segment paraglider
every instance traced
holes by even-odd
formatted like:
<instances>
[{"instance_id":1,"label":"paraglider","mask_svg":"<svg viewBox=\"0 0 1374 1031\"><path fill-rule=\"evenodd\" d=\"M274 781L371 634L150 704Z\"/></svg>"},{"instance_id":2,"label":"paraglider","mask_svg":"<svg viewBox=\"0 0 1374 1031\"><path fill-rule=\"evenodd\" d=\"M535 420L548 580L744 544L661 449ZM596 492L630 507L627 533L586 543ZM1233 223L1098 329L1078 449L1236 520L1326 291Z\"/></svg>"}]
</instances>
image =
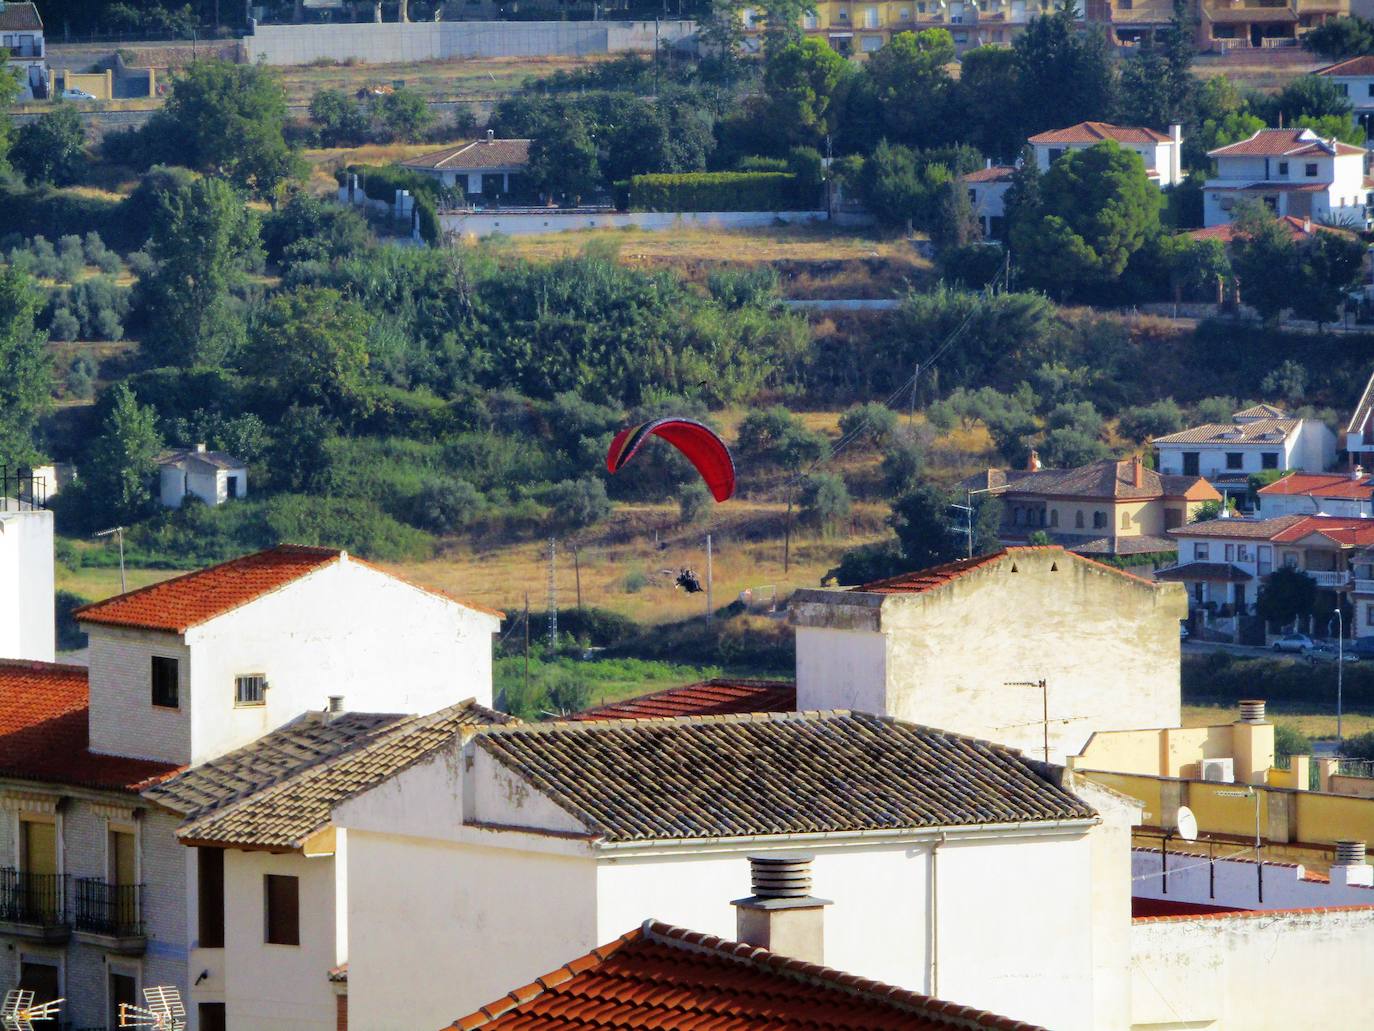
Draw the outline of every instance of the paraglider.
<instances>
[{"instance_id":1,"label":"paraglider","mask_svg":"<svg viewBox=\"0 0 1374 1031\"><path fill-rule=\"evenodd\" d=\"M659 436L679 450L694 466L717 502L723 502L733 495L735 484L734 464L728 449L718 435L701 423L683 418L661 418L622 430L613 439L607 455L607 469L613 474L618 473L634 456L650 436Z\"/></svg>"}]
</instances>

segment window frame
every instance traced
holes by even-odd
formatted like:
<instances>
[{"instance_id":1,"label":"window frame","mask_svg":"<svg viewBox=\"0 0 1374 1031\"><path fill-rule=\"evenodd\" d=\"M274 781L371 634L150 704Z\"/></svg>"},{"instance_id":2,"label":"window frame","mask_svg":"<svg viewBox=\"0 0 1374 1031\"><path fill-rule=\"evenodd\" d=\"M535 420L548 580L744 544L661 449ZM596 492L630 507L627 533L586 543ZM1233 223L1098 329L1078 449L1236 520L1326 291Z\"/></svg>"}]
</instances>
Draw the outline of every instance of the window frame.
<instances>
[{"instance_id":1,"label":"window frame","mask_svg":"<svg viewBox=\"0 0 1374 1031\"><path fill-rule=\"evenodd\" d=\"M151 655L150 660L150 702L155 708L180 709L179 694L180 663L178 658L164 655ZM171 696L162 695L163 700L159 700L159 690L167 687L165 674L170 663L171 679ZM159 677L159 670L163 672ZM165 700L169 696L170 702Z\"/></svg>"},{"instance_id":2,"label":"window frame","mask_svg":"<svg viewBox=\"0 0 1374 1031\"><path fill-rule=\"evenodd\" d=\"M197 948L224 948L225 942L226 905L224 871L225 850L208 846L197 846L196 937Z\"/></svg>"},{"instance_id":3,"label":"window frame","mask_svg":"<svg viewBox=\"0 0 1374 1031\"><path fill-rule=\"evenodd\" d=\"M1308 178L1315 178L1319 173L1319 163L1315 162L1304 162L1304 176Z\"/></svg>"},{"instance_id":4,"label":"window frame","mask_svg":"<svg viewBox=\"0 0 1374 1031\"><path fill-rule=\"evenodd\" d=\"M1225 466L1228 471L1236 471L1243 470L1244 466L1244 452L1225 452Z\"/></svg>"},{"instance_id":5,"label":"window frame","mask_svg":"<svg viewBox=\"0 0 1374 1031\"><path fill-rule=\"evenodd\" d=\"M263 874L263 939L265 944L300 947L300 912L299 877L294 874Z\"/></svg>"},{"instance_id":6,"label":"window frame","mask_svg":"<svg viewBox=\"0 0 1374 1031\"><path fill-rule=\"evenodd\" d=\"M259 708L266 705L266 693L268 686L267 678L265 673L248 673L234 675L234 708ZM257 689L256 698L250 697L245 697L244 686L256 681Z\"/></svg>"},{"instance_id":7,"label":"window frame","mask_svg":"<svg viewBox=\"0 0 1374 1031\"><path fill-rule=\"evenodd\" d=\"M1261 453L1261 470L1279 470L1280 456L1278 452L1266 451Z\"/></svg>"},{"instance_id":8,"label":"window frame","mask_svg":"<svg viewBox=\"0 0 1374 1031\"><path fill-rule=\"evenodd\" d=\"M1277 167L1277 174L1280 176L1288 176L1289 172L1289 162L1285 161L1279 161Z\"/></svg>"},{"instance_id":9,"label":"window frame","mask_svg":"<svg viewBox=\"0 0 1374 1031\"><path fill-rule=\"evenodd\" d=\"M1209 542L1200 542L1194 541L1194 561L1210 561L1210 546Z\"/></svg>"}]
</instances>

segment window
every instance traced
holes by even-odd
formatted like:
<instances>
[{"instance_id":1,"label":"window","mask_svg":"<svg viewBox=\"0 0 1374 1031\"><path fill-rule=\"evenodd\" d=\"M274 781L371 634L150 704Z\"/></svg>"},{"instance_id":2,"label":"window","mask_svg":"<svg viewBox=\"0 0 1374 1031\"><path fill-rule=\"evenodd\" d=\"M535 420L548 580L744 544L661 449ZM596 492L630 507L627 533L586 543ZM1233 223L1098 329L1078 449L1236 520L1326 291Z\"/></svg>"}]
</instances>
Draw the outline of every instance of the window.
<instances>
[{"instance_id":1,"label":"window","mask_svg":"<svg viewBox=\"0 0 1374 1031\"><path fill-rule=\"evenodd\" d=\"M1250 560L1249 546L1245 544L1238 544L1236 556L1237 561L1245 562Z\"/></svg>"},{"instance_id":2,"label":"window","mask_svg":"<svg viewBox=\"0 0 1374 1031\"><path fill-rule=\"evenodd\" d=\"M198 847L197 852L198 924L199 948L224 948L224 914L225 904L224 881L224 851L218 848Z\"/></svg>"},{"instance_id":3,"label":"window","mask_svg":"<svg viewBox=\"0 0 1374 1031\"><path fill-rule=\"evenodd\" d=\"M1107 514L1102 511L1095 511L1093 515L1093 525L1094 529L1102 529L1107 527L1108 523Z\"/></svg>"},{"instance_id":4,"label":"window","mask_svg":"<svg viewBox=\"0 0 1374 1031\"><path fill-rule=\"evenodd\" d=\"M1298 569L1298 558L1296 553L1288 552L1283 554L1283 567L1289 569Z\"/></svg>"},{"instance_id":5,"label":"window","mask_svg":"<svg viewBox=\"0 0 1374 1031\"><path fill-rule=\"evenodd\" d=\"M1289 173L1289 163L1285 161L1278 162L1278 176L1287 176Z\"/></svg>"},{"instance_id":6,"label":"window","mask_svg":"<svg viewBox=\"0 0 1374 1031\"><path fill-rule=\"evenodd\" d=\"M1261 455L1261 467L1266 470L1279 469L1279 453L1275 452L1263 452Z\"/></svg>"},{"instance_id":7,"label":"window","mask_svg":"<svg viewBox=\"0 0 1374 1031\"><path fill-rule=\"evenodd\" d=\"M20 833L19 865L22 872L31 876L50 876L55 878L58 873L57 863L56 823L49 820L27 819L20 818Z\"/></svg>"},{"instance_id":8,"label":"window","mask_svg":"<svg viewBox=\"0 0 1374 1031\"><path fill-rule=\"evenodd\" d=\"M1197 561L1207 561L1209 557L1209 544L1202 542L1194 542L1194 559Z\"/></svg>"},{"instance_id":9,"label":"window","mask_svg":"<svg viewBox=\"0 0 1374 1031\"><path fill-rule=\"evenodd\" d=\"M1234 561L1235 555L1235 550L1233 544L1228 543L1224 545L1224 559L1226 562L1230 562Z\"/></svg>"},{"instance_id":10,"label":"window","mask_svg":"<svg viewBox=\"0 0 1374 1031\"><path fill-rule=\"evenodd\" d=\"M975 188L968 188L968 196L970 203L976 205L977 201L977 192Z\"/></svg>"},{"instance_id":11,"label":"window","mask_svg":"<svg viewBox=\"0 0 1374 1031\"><path fill-rule=\"evenodd\" d=\"M19 988L34 992L35 1001L52 1001L62 996L59 967L54 964L23 959L20 963L20 971Z\"/></svg>"},{"instance_id":12,"label":"window","mask_svg":"<svg viewBox=\"0 0 1374 1031\"><path fill-rule=\"evenodd\" d=\"M1370 83L1367 87L1367 95L1370 97L1374 97L1374 83Z\"/></svg>"},{"instance_id":13,"label":"window","mask_svg":"<svg viewBox=\"0 0 1374 1031\"><path fill-rule=\"evenodd\" d=\"M1229 452L1225 454L1226 468L1229 470L1238 470L1243 468L1243 454L1238 452Z\"/></svg>"},{"instance_id":14,"label":"window","mask_svg":"<svg viewBox=\"0 0 1374 1031\"><path fill-rule=\"evenodd\" d=\"M133 830L127 828L109 827L107 834L107 880L110 884L120 886L134 885L138 883L137 840Z\"/></svg>"},{"instance_id":15,"label":"window","mask_svg":"<svg viewBox=\"0 0 1374 1031\"><path fill-rule=\"evenodd\" d=\"M1049 526L1056 529L1059 525L1059 514L1057 509L1052 509L1049 513Z\"/></svg>"},{"instance_id":16,"label":"window","mask_svg":"<svg viewBox=\"0 0 1374 1031\"><path fill-rule=\"evenodd\" d=\"M1051 165L1059 159L1064 153L1063 148L1052 148L1048 150L1048 160Z\"/></svg>"},{"instance_id":17,"label":"window","mask_svg":"<svg viewBox=\"0 0 1374 1031\"><path fill-rule=\"evenodd\" d=\"M199 1031L227 1031L226 1003L198 1003ZM346 1026L345 1023L338 1026Z\"/></svg>"},{"instance_id":18,"label":"window","mask_svg":"<svg viewBox=\"0 0 1374 1031\"><path fill-rule=\"evenodd\" d=\"M299 904L298 877L268 874L264 877L265 943L299 946Z\"/></svg>"},{"instance_id":19,"label":"window","mask_svg":"<svg viewBox=\"0 0 1374 1031\"><path fill-rule=\"evenodd\" d=\"M1349 96L1349 88L1348 84L1342 83L1338 83L1337 86L1343 96Z\"/></svg>"},{"instance_id":20,"label":"window","mask_svg":"<svg viewBox=\"0 0 1374 1031\"><path fill-rule=\"evenodd\" d=\"M1272 547L1269 545L1259 545L1257 548L1257 574L1261 577L1267 576L1272 570Z\"/></svg>"},{"instance_id":21,"label":"window","mask_svg":"<svg viewBox=\"0 0 1374 1031\"><path fill-rule=\"evenodd\" d=\"M1129 529L1131 525L1131 519L1129 511L1123 511L1121 515L1121 520L1120 524L1122 529Z\"/></svg>"},{"instance_id":22,"label":"window","mask_svg":"<svg viewBox=\"0 0 1374 1031\"><path fill-rule=\"evenodd\" d=\"M151 669L152 705L160 707L179 708L179 677L178 670L179 664L177 659L154 655L151 660Z\"/></svg>"},{"instance_id":23,"label":"window","mask_svg":"<svg viewBox=\"0 0 1374 1031\"><path fill-rule=\"evenodd\" d=\"M1314 178L1318 175L1318 164L1314 162L1305 163L1304 170L1305 177Z\"/></svg>"},{"instance_id":24,"label":"window","mask_svg":"<svg viewBox=\"0 0 1374 1031\"><path fill-rule=\"evenodd\" d=\"M1081 510L1075 513L1075 527L1079 529L1084 528L1085 524L1084 515Z\"/></svg>"},{"instance_id":25,"label":"window","mask_svg":"<svg viewBox=\"0 0 1374 1031\"><path fill-rule=\"evenodd\" d=\"M804 16L804 28L809 29L815 29L819 27L819 17L814 13L806 13Z\"/></svg>"},{"instance_id":26,"label":"window","mask_svg":"<svg viewBox=\"0 0 1374 1031\"><path fill-rule=\"evenodd\" d=\"M864 9L863 18L864 27L869 28L875 28L879 27L879 10L875 7L868 7Z\"/></svg>"},{"instance_id":27,"label":"window","mask_svg":"<svg viewBox=\"0 0 1374 1031\"><path fill-rule=\"evenodd\" d=\"M109 976L110 1026L119 1026L120 1021L121 1005L133 1006L142 1004L137 991L136 978L131 974L118 972L111 970Z\"/></svg>"},{"instance_id":28,"label":"window","mask_svg":"<svg viewBox=\"0 0 1374 1031\"><path fill-rule=\"evenodd\" d=\"M1182 456L1183 474L1187 476L1199 476L1200 460L1199 452L1183 452Z\"/></svg>"},{"instance_id":29,"label":"window","mask_svg":"<svg viewBox=\"0 0 1374 1031\"><path fill-rule=\"evenodd\" d=\"M238 675L235 679L235 706L259 706L265 704L266 679L264 674Z\"/></svg>"},{"instance_id":30,"label":"window","mask_svg":"<svg viewBox=\"0 0 1374 1031\"><path fill-rule=\"evenodd\" d=\"M1366 619L1365 621L1367 626L1374 626L1374 605L1365 605L1365 611Z\"/></svg>"},{"instance_id":31,"label":"window","mask_svg":"<svg viewBox=\"0 0 1374 1031\"><path fill-rule=\"evenodd\" d=\"M911 9L907 7L904 7L899 9L899 21L906 22L911 20Z\"/></svg>"},{"instance_id":32,"label":"window","mask_svg":"<svg viewBox=\"0 0 1374 1031\"><path fill-rule=\"evenodd\" d=\"M861 52L868 53L872 53L882 49L884 42L882 36L863 36L860 41L860 46Z\"/></svg>"}]
</instances>

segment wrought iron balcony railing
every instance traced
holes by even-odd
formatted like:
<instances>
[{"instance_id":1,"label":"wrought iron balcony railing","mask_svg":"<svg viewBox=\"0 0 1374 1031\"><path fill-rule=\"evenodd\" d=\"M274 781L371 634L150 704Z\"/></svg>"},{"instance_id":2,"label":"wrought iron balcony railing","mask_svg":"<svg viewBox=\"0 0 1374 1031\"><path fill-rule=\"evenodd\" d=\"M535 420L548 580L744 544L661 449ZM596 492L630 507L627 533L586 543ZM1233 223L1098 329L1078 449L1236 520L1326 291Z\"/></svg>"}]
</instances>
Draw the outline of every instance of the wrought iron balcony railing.
<instances>
[{"instance_id":1,"label":"wrought iron balcony railing","mask_svg":"<svg viewBox=\"0 0 1374 1031\"><path fill-rule=\"evenodd\" d=\"M4 867L0 872L0 920L44 927L67 926L70 921L68 902L68 876L64 874L37 874Z\"/></svg>"},{"instance_id":2,"label":"wrought iron balcony railing","mask_svg":"<svg viewBox=\"0 0 1374 1031\"><path fill-rule=\"evenodd\" d=\"M124 938L144 936L142 908L143 884L112 884L101 878L78 878L75 883L75 930Z\"/></svg>"}]
</instances>

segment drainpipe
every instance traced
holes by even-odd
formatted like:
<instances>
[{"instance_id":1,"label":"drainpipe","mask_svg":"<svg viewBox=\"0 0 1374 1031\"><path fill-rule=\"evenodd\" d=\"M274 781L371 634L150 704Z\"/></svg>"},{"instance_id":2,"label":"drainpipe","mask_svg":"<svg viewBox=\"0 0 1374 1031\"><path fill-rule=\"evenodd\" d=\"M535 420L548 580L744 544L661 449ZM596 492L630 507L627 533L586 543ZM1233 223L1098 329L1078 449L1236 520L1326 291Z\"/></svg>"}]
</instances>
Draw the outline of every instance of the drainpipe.
<instances>
[{"instance_id":1,"label":"drainpipe","mask_svg":"<svg viewBox=\"0 0 1374 1031\"><path fill-rule=\"evenodd\" d=\"M932 844L930 854L930 872L931 892L929 973L928 977L929 989L928 995L932 998L938 998L939 901L938 880L938 853L940 846L945 843L946 834L942 832Z\"/></svg>"}]
</instances>

